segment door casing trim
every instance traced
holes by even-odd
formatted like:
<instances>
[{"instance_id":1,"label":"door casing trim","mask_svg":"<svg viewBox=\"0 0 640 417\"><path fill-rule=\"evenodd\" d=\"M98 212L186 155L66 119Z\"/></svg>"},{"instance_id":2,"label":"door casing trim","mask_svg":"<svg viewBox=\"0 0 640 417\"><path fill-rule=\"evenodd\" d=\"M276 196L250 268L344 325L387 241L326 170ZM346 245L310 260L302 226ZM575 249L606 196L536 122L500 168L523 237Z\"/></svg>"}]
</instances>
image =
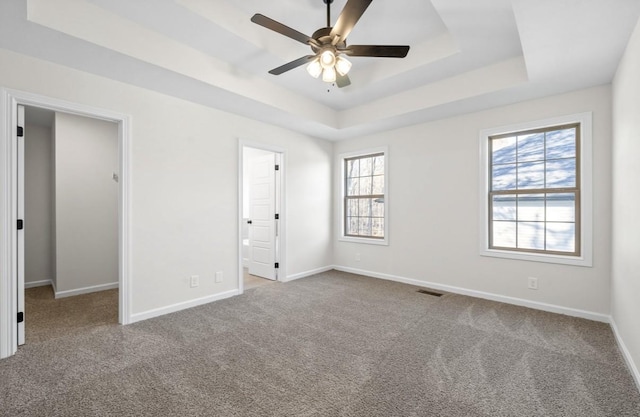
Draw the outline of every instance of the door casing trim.
<instances>
[{"instance_id":1,"label":"door casing trim","mask_svg":"<svg viewBox=\"0 0 640 417\"><path fill-rule=\"evenodd\" d=\"M17 283L16 279L17 263L17 242L15 228L17 217L16 203L17 199L17 150L16 145L17 105L30 106L118 123L119 191L119 224L119 324L127 324L131 322L132 301L131 258L131 233L130 229L131 209L131 120L130 116L108 110L11 89L0 87L0 270L0 359L11 356L17 352Z\"/></svg>"}]
</instances>

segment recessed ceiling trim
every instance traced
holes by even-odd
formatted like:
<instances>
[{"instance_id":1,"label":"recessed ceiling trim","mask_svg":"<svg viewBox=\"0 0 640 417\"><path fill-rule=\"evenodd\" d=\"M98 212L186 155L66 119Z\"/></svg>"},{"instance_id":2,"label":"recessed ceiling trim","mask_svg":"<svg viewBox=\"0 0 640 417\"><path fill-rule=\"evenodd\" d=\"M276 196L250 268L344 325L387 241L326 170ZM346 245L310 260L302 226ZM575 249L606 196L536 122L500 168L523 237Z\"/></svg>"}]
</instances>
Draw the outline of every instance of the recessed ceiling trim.
<instances>
[{"instance_id":1,"label":"recessed ceiling trim","mask_svg":"<svg viewBox=\"0 0 640 417\"><path fill-rule=\"evenodd\" d=\"M380 118L390 118L442 105L514 87L528 82L525 62L523 57L516 57L503 62L432 83L410 91L402 92L366 105L343 111L340 115L340 128L348 128L362 124L370 123Z\"/></svg>"},{"instance_id":2,"label":"recessed ceiling trim","mask_svg":"<svg viewBox=\"0 0 640 417\"><path fill-rule=\"evenodd\" d=\"M28 20L41 25L172 71L288 112L295 115L331 127L337 127L337 115L335 111L321 104L249 74L239 74L222 61L166 37L82 0L28 0Z\"/></svg>"}]
</instances>

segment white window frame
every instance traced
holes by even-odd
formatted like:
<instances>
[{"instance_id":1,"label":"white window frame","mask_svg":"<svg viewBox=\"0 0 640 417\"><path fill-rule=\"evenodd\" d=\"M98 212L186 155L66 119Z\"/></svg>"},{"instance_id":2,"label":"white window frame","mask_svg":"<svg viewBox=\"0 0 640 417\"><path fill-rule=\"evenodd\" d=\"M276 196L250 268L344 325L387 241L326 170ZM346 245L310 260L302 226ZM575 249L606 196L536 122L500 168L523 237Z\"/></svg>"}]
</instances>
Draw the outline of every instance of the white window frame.
<instances>
[{"instance_id":1,"label":"white window frame","mask_svg":"<svg viewBox=\"0 0 640 417\"><path fill-rule=\"evenodd\" d=\"M388 147L384 146L339 154L337 158L337 163L340 168L340 175L339 179L340 183L340 229L338 241L378 245L389 245L389 179L388 175L389 171L389 152ZM381 152L384 156L384 238L362 237L345 236L345 210L344 199L346 191L345 186L345 159L353 158L375 154L380 154Z\"/></svg>"},{"instance_id":2,"label":"white window frame","mask_svg":"<svg viewBox=\"0 0 640 417\"><path fill-rule=\"evenodd\" d=\"M481 130L479 137L480 141L479 209L480 241L480 255L485 256L519 260L592 267L593 240L592 209L592 112L576 114L517 124ZM499 135L569 124L579 122L581 131L580 153L579 157L581 174L580 195L581 219L580 243L581 251L581 256L569 256L553 254L520 252L509 250L489 249L489 202L488 197L490 189L489 174L490 170L489 155L489 145L490 137Z\"/></svg>"}]
</instances>

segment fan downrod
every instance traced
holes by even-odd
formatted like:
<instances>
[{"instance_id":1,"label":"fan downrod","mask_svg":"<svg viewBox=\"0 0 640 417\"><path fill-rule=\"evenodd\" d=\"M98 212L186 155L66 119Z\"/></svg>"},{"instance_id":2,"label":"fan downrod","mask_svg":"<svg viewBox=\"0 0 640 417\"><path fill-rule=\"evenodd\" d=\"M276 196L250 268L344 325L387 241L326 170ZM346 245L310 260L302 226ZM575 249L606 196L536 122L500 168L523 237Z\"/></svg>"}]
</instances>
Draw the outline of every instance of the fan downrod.
<instances>
[{"instance_id":1,"label":"fan downrod","mask_svg":"<svg viewBox=\"0 0 640 417\"><path fill-rule=\"evenodd\" d=\"M327 27L329 27L332 25L330 24L331 20L330 6L333 2L333 0L323 0L323 1L327 6Z\"/></svg>"}]
</instances>

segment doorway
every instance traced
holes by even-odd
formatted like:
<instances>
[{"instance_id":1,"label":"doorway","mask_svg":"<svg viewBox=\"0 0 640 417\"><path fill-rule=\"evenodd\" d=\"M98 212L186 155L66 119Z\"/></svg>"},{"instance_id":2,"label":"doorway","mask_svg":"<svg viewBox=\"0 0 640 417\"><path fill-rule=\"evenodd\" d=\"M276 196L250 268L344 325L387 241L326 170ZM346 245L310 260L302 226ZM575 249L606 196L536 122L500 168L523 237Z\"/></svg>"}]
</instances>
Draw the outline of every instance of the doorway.
<instances>
[{"instance_id":1,"label":"doorway","mask_svg":"<svg viewBox=\"0 0 640 417\"><path fill-rule=\"evenodd\" d=\"M24 282L24 305L19 301L19 310L24 312L24 332L19 324L18 344L31 343L74 333L80 329L118 323L118 125L114 122L27 106L19 106L19 122L24 110L24 122L18 159L19 179L19 202L24 202L24 244L19 240L19 252L24 247L24 261L19 260L19 274Z\"/></svg>"},{"instance_id":2,"label":"doorway","mask_svg":"<svg viewBox=\"0 0 640 417\"><path fill-rule=\"evenodd\" d=\"M240 143L240 177L239 250L239 288L241 293L245 290L269 284L274 281L282 281L284 277L284 240L285 236L284 191L284 150L260 144Z\"/></svg>"},{"instance_id":3,"label":"doorway","mask_svg":"<svg viewBox=\"0 0 640 417\"><path fill-rule=\"evenodd\" d=\"M22 106L63 113L74 117L79 116L115 123L117 134L117 159L112 180L117 179L117 254L118 320L119 324L129 324L131 310L129 273L130 269L129 258L130 236L129 232L130 202L130 151L129 128L130 122L128 116L105 110L14 90L0 89L0 182L2 186L0 197L6 204L0 205L0 305L0 358L11 356L17 351L18 343L24 341L24 323L28 318L24 310L24 227L25 223L23 200L21 194L21 172L25 165L18 162L25 143L20 141L25 132L21 110ZM72 291L66 295L74 295Z\"/></svg>"}]
</instances>

